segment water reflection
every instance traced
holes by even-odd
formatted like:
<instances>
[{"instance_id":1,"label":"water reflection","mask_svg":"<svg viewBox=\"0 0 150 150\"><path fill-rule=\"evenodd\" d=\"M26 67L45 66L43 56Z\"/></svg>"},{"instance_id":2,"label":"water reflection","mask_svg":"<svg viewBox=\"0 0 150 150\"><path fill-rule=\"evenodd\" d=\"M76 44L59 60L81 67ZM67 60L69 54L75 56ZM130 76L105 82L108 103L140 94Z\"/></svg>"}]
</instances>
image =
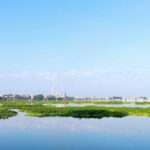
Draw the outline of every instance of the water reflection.
<instances>
[{"instance_id":1,"label":"water reflection","mask_svg":"<svg viewBox=\"0 0 150 150\"><path fill-rule=\"evenodd\" d=\"M36 150L45 149L47 150L52 149L63 149L67 150L86 149L88 150L93 149L101 149L105 150L116 149L120 150L121 149L125 150L128 149L136 149L138 150L149 149L150 147L149 141L148 141L150 133L150 118L146 117L134 117L114 118L92 119L80 119L70 118L54 117L38 118L34 117L22 116L25 114L19 114L19 116L13 117L6 120L0 120L0 144L3 149L19 149L33 149L31 150L38 149Z\"/></svg>"},{"instance_id":2,"label":"water reflection","mask_svg":"<svg viewBox=\"0 0 150 150\"><path fill-rule=\"evenodd\" d=\"M131 132L129 133L149 132L150 134L150 118L146 117L134 117L114 118L103 118L99 120L100 119L77 119L69 117L70 118L60 117L46 117L42 118L23 116L16 116L18 117L13 117L6 120L0 120L0 129L6 128L13 129L23 130L30 129L40 129L52 131L56 130L77 131L82 130L96 132L119 132L124 133Z\"/></svg>"}]
</instances>

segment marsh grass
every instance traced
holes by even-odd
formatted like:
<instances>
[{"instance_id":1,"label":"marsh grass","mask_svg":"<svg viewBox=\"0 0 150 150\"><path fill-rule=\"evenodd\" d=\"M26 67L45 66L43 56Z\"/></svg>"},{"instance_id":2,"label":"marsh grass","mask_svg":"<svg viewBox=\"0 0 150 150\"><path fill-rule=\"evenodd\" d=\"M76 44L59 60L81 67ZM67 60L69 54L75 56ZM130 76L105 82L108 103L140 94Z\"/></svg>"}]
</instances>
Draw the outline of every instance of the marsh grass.
<instances>
[{"instance_id":1,"label":"marsh grass","mask_svg":"<svg viewBox=\"0 0 150 150\"><path fill-rule=\"evenodd\" d=\"M17 114L17 112L10 110L9 110L5 108L0 108L0 119L6 119L10 117L16 116Z\"/></svg>"},{"instance_id":2,"label":"marsh grass","mask_svg":"<svg viewBox=\"0 0 150 150\"><path fill-rule=\"evenodd\" d=\"M27 112L29 116L43 117L54 116L66 117L85 118L96 118L111 117L115 117L134 116L146 116L150 117L150 108L140 108L122 107L110 107L94 106L76 107L59 107L49 106L51 105L44 106L45 102L27 102L23 101L25 102L2 102L0 108L0 110L2 110L0 118L5 118L7 117L17 115L13 112L9 110L12 109L19 109L20 111ZM50 103L48 102L47 102L48 104Z\"/></svg>"}]
</instances>

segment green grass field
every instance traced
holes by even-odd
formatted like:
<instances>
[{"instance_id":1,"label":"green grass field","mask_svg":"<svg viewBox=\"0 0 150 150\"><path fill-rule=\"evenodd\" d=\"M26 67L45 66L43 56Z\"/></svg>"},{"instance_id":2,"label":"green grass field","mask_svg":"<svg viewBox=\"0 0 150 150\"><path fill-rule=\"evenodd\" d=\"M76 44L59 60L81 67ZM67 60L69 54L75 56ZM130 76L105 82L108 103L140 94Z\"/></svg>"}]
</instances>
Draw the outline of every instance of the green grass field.
<instances>
[{"instance_id":1,"label":"green grass field","mask_svg":"<svg viewBox=\"0 0 150 150\"><path fill-rule=\"evenodd\" d=\"M115 117L134 116L146 116L150 117L150 108L141 108L113 107L92 106L80 107L56 107L48 105L49 106L46 106L42 105L46 103L49 104L54 104L54 102L33 102L19 101L17 102L1 102L0 105L0 118L2 119L10 117L17 115L18 114L13 111L10 110L13 109L19 109L20 111L27 112L29 116L43 117L52 116L74 117L77 118L96 118L111 117Z\"/></svg>"}]
</instances>

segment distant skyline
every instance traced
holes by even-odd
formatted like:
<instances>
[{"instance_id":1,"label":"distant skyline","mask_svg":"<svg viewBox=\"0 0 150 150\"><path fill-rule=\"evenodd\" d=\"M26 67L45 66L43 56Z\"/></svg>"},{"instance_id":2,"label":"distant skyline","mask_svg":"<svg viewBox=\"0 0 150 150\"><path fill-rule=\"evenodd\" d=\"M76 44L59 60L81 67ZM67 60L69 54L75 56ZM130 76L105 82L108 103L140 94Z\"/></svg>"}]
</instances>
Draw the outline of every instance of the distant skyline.
<instances>
[{"instance_id":1,"label":"distant skyline","mask_svg":"<svg viewBox=\"0 0 150 150\"><path fill-rule=\"evenodd\" d=\"M16 0L7 0L5 1L0 1L0 52L1 56L0 61L0 93L12 93L25 94L40 93L49 94L53 88L59 91L67 91L67 94L75 96L150 96L150 21L150 1L146 0L108 0L104 1L96 0L31 0L22 1Z\"/></svg>"}]
</instances>

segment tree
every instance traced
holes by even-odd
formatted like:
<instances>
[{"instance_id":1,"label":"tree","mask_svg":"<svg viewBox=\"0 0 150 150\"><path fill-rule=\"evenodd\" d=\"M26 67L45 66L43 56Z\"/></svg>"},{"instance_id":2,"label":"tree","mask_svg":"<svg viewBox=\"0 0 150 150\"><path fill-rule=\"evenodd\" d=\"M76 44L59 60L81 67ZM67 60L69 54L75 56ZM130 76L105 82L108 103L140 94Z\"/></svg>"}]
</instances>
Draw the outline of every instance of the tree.
<instances>
[{"instance_id":1,"label":"tree","mask_svg":"<svg viewBox=\"0 0 150 150\"><path fill-rule=\"evenodd\" d=\"M50 101L55 101L56 99L56 97L51 95L49 96L47 96L47 100Z\"/></svg>"},{"instance_id":2,"label":"tree","mask_svg":"<svg viewBox=\"0 0 150 150\"><path fill-rule=\"evenodd\" d=\"M44 100L44 95L40 94L36 95L34 95L33 99L36 100Z\"/></svg>"}]
</instances>

